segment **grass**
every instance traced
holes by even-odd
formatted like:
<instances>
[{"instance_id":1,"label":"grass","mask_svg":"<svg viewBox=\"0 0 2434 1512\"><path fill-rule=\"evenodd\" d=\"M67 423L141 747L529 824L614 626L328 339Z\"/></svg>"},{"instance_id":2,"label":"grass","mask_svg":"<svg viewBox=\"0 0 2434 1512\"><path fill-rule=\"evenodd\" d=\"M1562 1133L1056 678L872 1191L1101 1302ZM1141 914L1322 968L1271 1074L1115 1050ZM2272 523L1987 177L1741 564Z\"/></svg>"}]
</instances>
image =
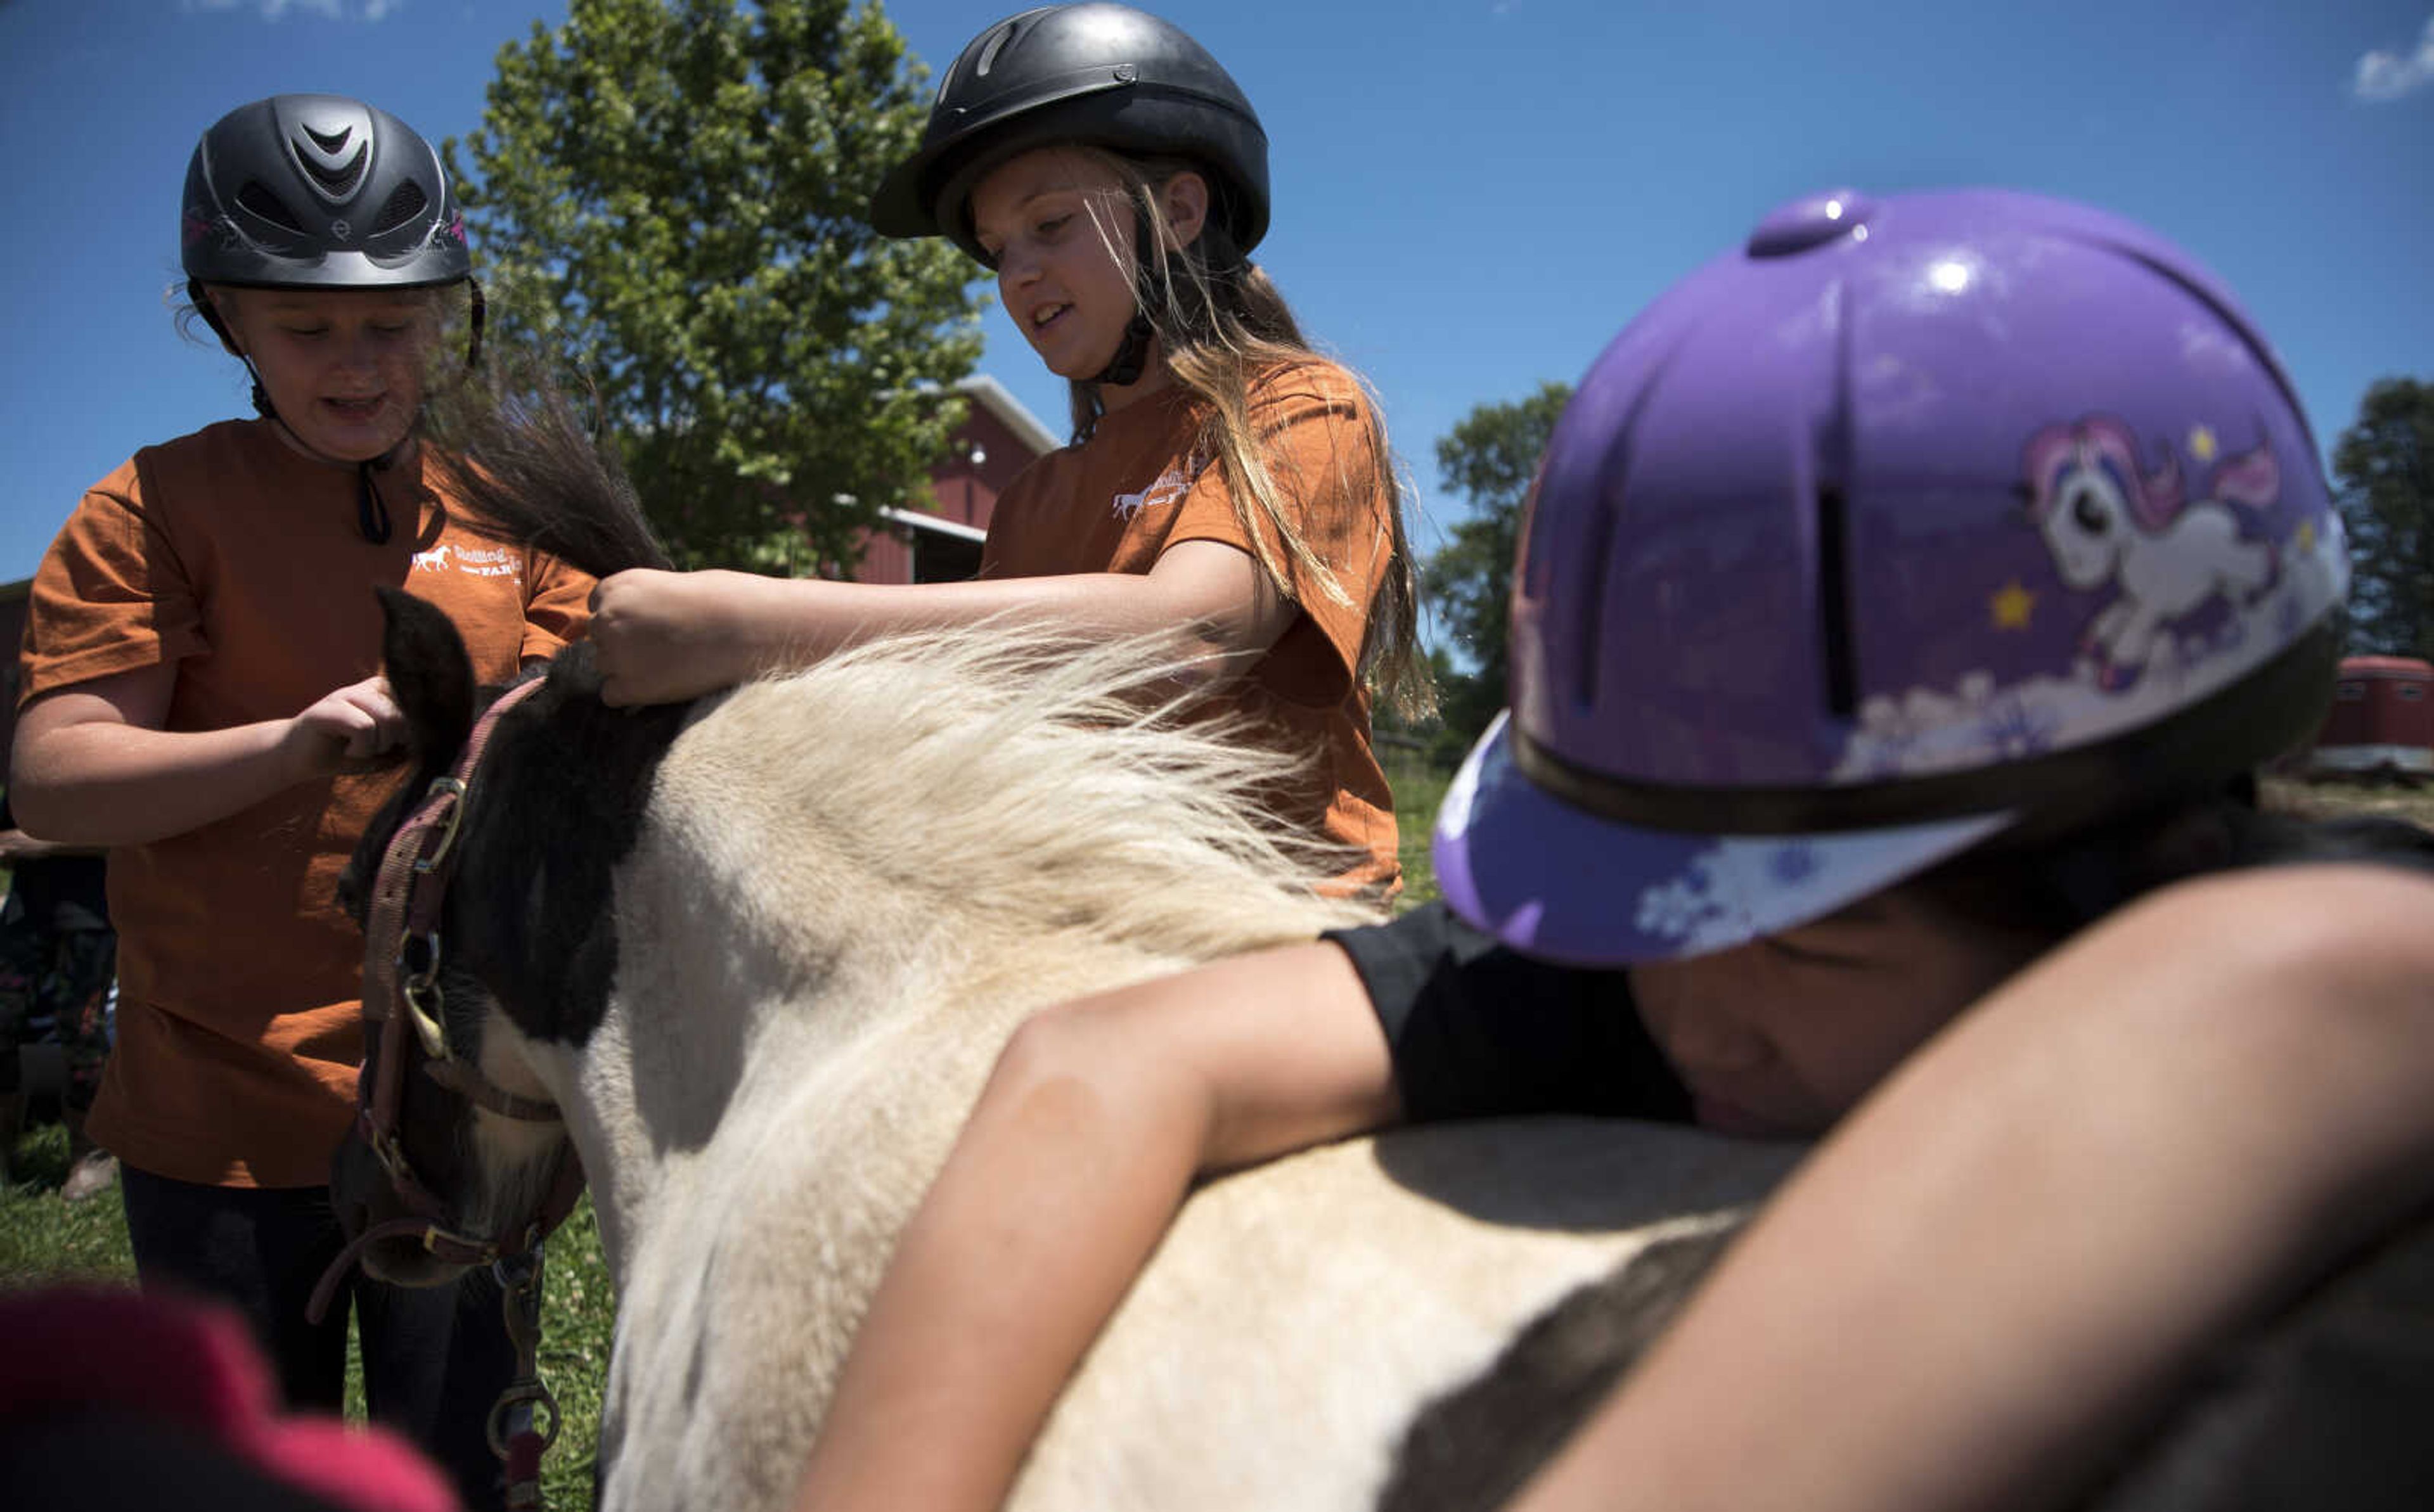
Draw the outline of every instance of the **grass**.
<instances>
[{"instance_id":1,"label":"grass","mask_svg":"<svg viewBox=\"0 0 2434 1512\"><path fill-rule=\"evenodd\" d=\"M549 1245L540 1370L564 1414L560 1440L543 1459L545 1502L561 1512L588 1512L599 1419L613 1322L613 1298L588 1197ZM65 1132L54 1125L29 1131L17 1147L15 1182L0 1190L0 1286L18 1288L68 1278L130 1284L134 1276L121 1208L107 1197L72 1207L59 1201L55 1192L67 1168ZM1389 768L1398 803L1405 885L1400 906L1412 906L1438 895L1427 844L1449 774L1410 761ZM2377 812L2434 826L2434 791L2360 784L2306 784L2276 779L2268 784L2272 799L2310 813ZM361 1417L360 1386L351 1382L351 1416Z\"/></svg>"},{"instance_id":2,"label":"grass","mask_svg":"<svg viewBox=\"0 0 2434 1512\"><path fill-rule=\"evenodd\" d=\"M0 1188L0 1285L15 1288L55 1278L132 1284L134 1272L122 1209L112 1191L73 1206L60 1201L56 1194L67 1172L67 1137L64 1129L53 1124L27 1130L10 1162L12 1181Z\"/></svg>"},{"instance_id":3,"label":"grass","mask_svg":"<svg viewBox=\"0 0 2434 1512\"><path fill-rule=\"evenodd\" d=\"M1398 910L1439 897L1431 854L1431 840L1435 815L1453 774L1401 753L1391 753L1384 766L1396 799L1400 859L1405 887L1397 903Z\"/></svg>"},{"instance_id":4,"label":"grass","mask_svg":"<svg viewBox=\"0 0 2434 1512\"><path fill-rule=\"evenodd\" d=\"M2265 805L2311 817L2368 814L2410 821L2434 830L2434 785L2412 787L2398 783L2357 780L2333 781L2308 781L2269 776L2262 785Z\"/></svg>"}]
</instances>

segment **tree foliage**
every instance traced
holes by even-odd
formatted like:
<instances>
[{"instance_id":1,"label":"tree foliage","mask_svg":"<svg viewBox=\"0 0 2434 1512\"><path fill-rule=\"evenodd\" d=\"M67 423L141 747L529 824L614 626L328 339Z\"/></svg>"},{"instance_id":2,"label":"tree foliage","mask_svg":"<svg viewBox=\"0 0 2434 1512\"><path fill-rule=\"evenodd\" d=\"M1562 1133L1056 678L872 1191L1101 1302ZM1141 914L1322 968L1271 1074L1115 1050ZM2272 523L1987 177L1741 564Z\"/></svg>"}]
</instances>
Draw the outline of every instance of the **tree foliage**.
<instances>
[{"instance_id":1,"label":"tree foliage","mask_svg":"<svg viewBox=\"0 0 2434 1512\"><path fill-rule=\"evenodd\" d=\"M1522 509L1539 460L1571 389L1551 382L1521 401L1476 405L1435 447L1441 485L1467 500L1469 514L1450 529L1448 542L1427 562L1422 575L1432 616L1448 634L1469 668L1443 665L1439 669L1443 722L1448 733L1465 746L1474 740L1506 702L1506 665L1510 592Z\"/></svg>"},{"instance_id":2,"label":"tree foliage","mask_svg":"<svg viewBox=\"0 0 2434 1512\"><path fill-rule=\"evenodd\" d=\"M2434 382L2390 377L2373 383L2362 399L2357 421L2341 434L2333 452L2336 482L2352 548L2351 650L2434 658Z\"/></svg>"},{"instance_id":3,"label":"tree foliage","mask_svg":"<svg viewBox=\"0 0 2434 1512\"><path fill-rule=\"evenodd\" d=\"M876 4L811 0L572 0L566 24L501 48L481 129L444 147L505 331L563 352L583 366L645 507L680 565L791 568L849 563L857 533L882 506L920 498L960 407L936 392L968 372L980 349L971 266L946 242L880 240L862 218L878 176L917 144L926 113L922 70Z\"/></svg>"}]
</instances>

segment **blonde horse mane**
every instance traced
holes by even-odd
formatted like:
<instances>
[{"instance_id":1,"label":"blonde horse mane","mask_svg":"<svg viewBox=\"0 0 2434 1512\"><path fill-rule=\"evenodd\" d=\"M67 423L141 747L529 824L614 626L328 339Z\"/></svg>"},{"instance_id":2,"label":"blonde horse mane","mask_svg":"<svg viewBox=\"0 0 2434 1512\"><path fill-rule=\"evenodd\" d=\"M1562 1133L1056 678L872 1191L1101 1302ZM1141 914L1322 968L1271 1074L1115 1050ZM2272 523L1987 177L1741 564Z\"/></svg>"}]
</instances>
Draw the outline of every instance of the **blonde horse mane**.
<instances>
[{"instance_id":1,"label":"blonde horse mane","mask_svg":"<svg viewBox=\"0 0 2434 1512\"><path fill-rule=\"evenodd\" d=\"M703 715L671 753L671 766L701 773L714 787L697 790L734 828L746 807L763 806L761 823L803 839L801 861L829 875L798 878L809 893L773 878L775 898L826 897L867 914L889 899L988 937L1095 941L1194 960L1375 918L1375 910L1317 892L1352 858L1314 839L1281 832L1259 794L1295 771L1295 761L1250 743L1239 720L1193 718L1210 676L1172 634L1078 646L1070 635L1001 621L968 629L894 636L854 646L804 671L744 686ZM752 863L763 872L786 861L763 855Z\"/></svg>"}]
</instances>

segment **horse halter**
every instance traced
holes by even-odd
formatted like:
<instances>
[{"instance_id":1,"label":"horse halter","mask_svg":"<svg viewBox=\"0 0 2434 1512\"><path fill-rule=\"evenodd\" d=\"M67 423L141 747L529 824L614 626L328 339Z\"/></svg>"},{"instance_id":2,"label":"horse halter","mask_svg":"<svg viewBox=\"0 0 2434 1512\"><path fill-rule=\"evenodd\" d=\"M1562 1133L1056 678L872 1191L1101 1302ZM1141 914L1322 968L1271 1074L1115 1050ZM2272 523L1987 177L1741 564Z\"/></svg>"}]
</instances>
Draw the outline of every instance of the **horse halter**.
<instances>
[{"instance_id":1,"label":"horse halter","mask_svg":"<svg viewBox=\"0 0 2434 1512\"><path fill-rule=\"evenodd\" d=\"M440 976L442 903L454 869L458 831L483 754L502 716L542 685L537 677L508 689L481 716L451 773L435 778L386 846L369 898L366 926L364 1023L377 1030L379 1053L359 1069L356 1130L379 1162L397 1196L415 1214L369 1227L337 1255L317 1286L307 1315L317 1322L343 1277L369 1246L388 1238L418 1234L426 1250L449 1264L478 1266L530 1252L572 1212L585 1181L572 1151L564 1156L554 1186L525 1221L492 1238L463 1234L445 1227L446 1208L413 1169L399 1130L409 1062L455 1097L508 1118L530 1123L562 1123L556 1105L506 1091L453 1052L446 1040Z\"/></svg>"}]
</instances>

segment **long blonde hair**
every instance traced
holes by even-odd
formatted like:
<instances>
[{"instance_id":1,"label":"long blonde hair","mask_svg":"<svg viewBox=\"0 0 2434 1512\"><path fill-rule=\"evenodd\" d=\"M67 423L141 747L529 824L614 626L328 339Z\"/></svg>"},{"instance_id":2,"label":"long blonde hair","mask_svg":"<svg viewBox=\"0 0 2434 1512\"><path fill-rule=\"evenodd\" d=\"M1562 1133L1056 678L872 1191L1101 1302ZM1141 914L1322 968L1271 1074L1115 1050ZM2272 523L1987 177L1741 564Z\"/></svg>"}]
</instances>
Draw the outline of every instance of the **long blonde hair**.
<instances>
[{"instance_id":1,"label":"long blonde hair","mask_svg":"<svg viewBox=\"0 0 2434 1512\"><path fill-rule=\"evenodd\" d=\"M1337 575L1311 551L1265 459L1251 419L1251 392L1259 380L1280 367L1321 359L1271 280L1236 247L1222 216L1211 212L1191 244L1164 256L1132 258L1136 307L1152 323L1163 360L1178 382L1199 400L1203 425L1193 450L1221 467L1239 523L1266 576L1290 601L1302 602L1304 583L1337 604L1353 606ZM1363 392L1371 477L1357 481L1382 502L1389 524L1390 552L1364 631L1356 671L1389 706L1412 719L1434 710L1434 688L1417 641L1418 590L1404 518L1404 495L1375 393L1360 375L1344 368ZM1157 190L1179 171L1198 173L1219 194L1219 180L1186 159L1134 159L1103 148L1075 145L1071 150L1111 170L1122 181L1142 246L1165 246L1174 240ZM1076 380L1070 385L1075 439L1088 438L1105 411L1098 382ZM1102 221L1097 229L1120 256L1114 229Z\"/></svg>"}]
</instances>

